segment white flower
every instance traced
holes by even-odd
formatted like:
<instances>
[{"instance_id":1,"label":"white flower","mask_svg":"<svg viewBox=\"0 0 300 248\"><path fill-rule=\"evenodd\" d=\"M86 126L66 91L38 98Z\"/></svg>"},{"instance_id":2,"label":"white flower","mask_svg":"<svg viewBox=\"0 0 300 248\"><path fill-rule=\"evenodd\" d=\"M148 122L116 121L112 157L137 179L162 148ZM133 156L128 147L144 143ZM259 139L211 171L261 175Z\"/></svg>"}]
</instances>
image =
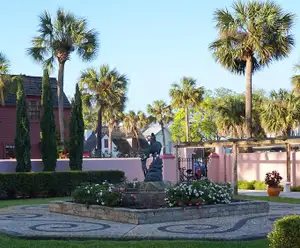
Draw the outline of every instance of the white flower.
<instances>
[{"instance_id":1,"label":"white flower","mask_svg":"<svg viewBox=\"0 0 300 248\"><path fill-rule=\"evenodd\" d=\"M102 205L106 204L102 201L101 204Z\"/></svg>"},{"instance_id":2,"label":"white flower","mask_svg":"<svg viewBox=\"0 0 300 248\"><path fill-rule=\"evenodd\" d=\"M199 197L199 194L197 193L194 195L197 197Z\"/></svg>"},{"instance_id":3,"label":"white flower","mask_svg":"<svg viewBox=\"0 0 300 248\"><path fill-rule=\"evenodd\" d=\"M89 191L88 189L87 194L90 194L90 190Z\"/></svg>"}]
</instances>

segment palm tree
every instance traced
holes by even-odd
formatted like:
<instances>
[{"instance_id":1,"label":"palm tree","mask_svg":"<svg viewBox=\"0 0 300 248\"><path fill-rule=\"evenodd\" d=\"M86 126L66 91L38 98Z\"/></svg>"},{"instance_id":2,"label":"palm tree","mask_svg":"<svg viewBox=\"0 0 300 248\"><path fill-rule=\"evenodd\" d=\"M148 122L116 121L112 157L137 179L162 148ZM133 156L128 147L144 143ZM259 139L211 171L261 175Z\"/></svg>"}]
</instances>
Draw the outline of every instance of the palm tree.
<instances>
[{"instance_id":1,"label":"palm tree","mask_svg":"<svg viewBox=\"0 0 300 248\"><path fill-rule=\"evenodd\" d=\"M7 58L4 54L0 52L0 103L3 107L5 104L5 99L4 94L5 82L8 78L8 73L10 64Z\"/></svg>"},{"instance_id":2,"label":"palm tree","mask_svg":"<svg viewBox=\"0 0 300 248\"><path fill-rule=\"evenodd\" d=\"M98 73L94 68L90 68L82 72L80 79L80 87L85 100L84 104L89 107L98 108L97 140L97 152L101 157L102 145L101 141L102 131L102 125L103 113L112 108L110 107L119 102L125 102L128 82L127 76L118 72L116 68L110 70L109 65L102 65Z\"/></svg>"},{"instance_id":3,"label":"palm tree","mask_svg":"<svg viewBox=\"0 0 300 248\"><path fill-rule=\"evenodd\" d=\"M52 19L51 15L46 11L40 15L39 20L39 30L38 28L39 35L33 38L31 42L33 46L28 49L28 53L35 61L43 63L44 67L52 69L57 59L58 65L58 72L57 89L59 112L60 139L63 146L65 141L64 132L63 90L64 88L64 70L66 61L70 60L72 53L76 51L79 57L84 61L90 61L95 57L98 46L98 36L96 31L87 29L87 21L83 18L79 18L72 14L61 9L58 8L55 19Z\"/></svg>"},{"instance_id":4,"label":"palm tree","mask_svg":"<svg viewBox=\"0 0 300 248\"><path fill-rule=\"evenodd\" d=\"M246 74L246 105L245 112L247 137L252 137L252 77L253 73L274 61L287 57L291 50L294 44L294 39L290 33L295 17L293 14L284 12L282 8L276 3L269 1L265 2L253 1L245 3L239 1L233 4L233 14L226 9L218 9L214 14L219 35L218 39L211 44L210 48L213 52L214 59L227 69L234 73L241 74Z\"/></svg>"},{"instance_id":5,"label":"palm tree","mask_svg":"<svg viewBox=\"0 0 300 248\"><path fill-rule=\"evenodd\" d=\"M161 128L163 139L163 154L167 153L166 152L166 148L165 131L165 126L171 122L173 118L173 114L172 113L171 108L167 103L162 100L158 100L160 101L155 101L151 104L153 105L148 104L147 109L148 113L154 121L155 122L159 124Z\"/></svg>"},{"instance_id":6,"label":"palm tree","mask_svg":"<svg viewBox=\"0 0 300 248\"><path fill-rule=\"evenodd\" d=\"M124 111L126 98L124 96L124 99L123 99L108 106L108 107L104 113L104 121L107 123L109 135L109 152L111 153L113 152L112 147L112 139L113 141L112 134L112 133L115 127L116 128L123 118L124 115L123 112Z\"/></svg>"},{"instance_id":7,"label":"palm tree","mask_svg":"<svg viewBox=\"0 0 300 248\"><path fill-rule=\"evenodd\" d=\"M293 88L295 92L295 93L300 94L300 75L294 75L291 80L292 82ZM295 70L300 70L300 64L296 64L298 65L295 65Z\"/></svg>"},{"instance_id":8,"label":"palm tree","mask_svg":"<svg viewBox=\"0 0 300 248\"><path fill-rule=\"evenodd\" d=\"M139 136L140 130L145 128L149 123L149 118L147 118L144 112L140 111L137 112L137 113L133 111L129 111L128 113L124 115L123 121L122 124L123 124L122 127L127 134L132 133L137 142L137 147L139 151L140 149L140 145Z\"/></svg>"},{"instance_id":9,"label":"palm tree","mask_svg":"<svg viewBox=\"0 0 300 248\"><path fill-rule=\"evenodd\" d=\"M196 80L190 77L183 77L180 82L180 84L173 84L170 91L170 96L172 99L172 104L171 102L172 107L177 108L184 108L185 112L186 137L186 140L188 143L189 139L189 108L193 108L199 105L203 99L204 90L203 87L196 87Z\"/></svg>"},{"instance_id":10,"label":"palm tree","mask_svg":"<svg viewBox=\"0 0 300 248\"><path fill-rule=\"evenodd\" d=\"M240 138L244 137L245 133L245 122L244 118L245 108L244 99L239 95L228 95L228 96L221 98L216 101L215 111L216 115L216 122L218 133L222 136L234 138Z\"/></svg>"},{"instance_id":11,"label":"palm tree","mask_svg":"<svg viewBox=\"0 0 300 248\"><path fill-rule=\"evenodd\" d=\"M289 136L292 129L297 127L300 123L300 96L296 95L294 91L290 92L281 88L278 92L274 91L271 92L269 100L264 103L263 109L260 115L261 117L261 122L266 131L273 134L278 135Z\"/></svg>"}]
</instances>

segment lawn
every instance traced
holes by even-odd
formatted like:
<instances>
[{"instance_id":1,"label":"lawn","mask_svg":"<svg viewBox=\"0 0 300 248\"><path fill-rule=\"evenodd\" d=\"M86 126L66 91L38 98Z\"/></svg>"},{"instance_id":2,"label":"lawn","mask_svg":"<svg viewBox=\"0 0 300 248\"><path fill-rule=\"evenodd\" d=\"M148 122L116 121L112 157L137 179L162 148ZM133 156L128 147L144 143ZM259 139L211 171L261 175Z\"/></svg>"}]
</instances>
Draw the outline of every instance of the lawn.
<instances>
[{"instance_id":1,"label":"lawn","mask_svg":"<svg viewBox=\"0 0 300 248\"><path fill-rule=\"evenodd\" d=\"M237 248L267 248L269 243L265 240L244 242L229 242L189 241L59 241L49 240L51 241L25 240L12 238L0 236L0 241L1 247L18 248L41 248L39 247L48 248L110 248L174 248Z\"/></svg>"},{"instance_id":2,"label":"lawn","mask_svg":"<svg viewBox=\"0 0 300 248\"><path fill-rule=\"evenodd\" d=\"M256 200L260 200L272 202L287 203L296 204L300 204L300 199L291 198L283 197L277 197L259 196L254 196L238 195L239 196L234 196L235 199L245 199Z\"/></svg>"},{"instance_id":3,"label":"lawn","mask_svg":"<svg viewBox=\"0 0 300 248\"><path fill-rule=\"evenodd\" d=\"M9 200L1 200L0 203L0 208L3 208L13 206L27 205L42 204L46 204L52 201L59 200L65 200L70 198L60 197L62 198L45 198L27 199Z\"/></svg>"}]
</instances>

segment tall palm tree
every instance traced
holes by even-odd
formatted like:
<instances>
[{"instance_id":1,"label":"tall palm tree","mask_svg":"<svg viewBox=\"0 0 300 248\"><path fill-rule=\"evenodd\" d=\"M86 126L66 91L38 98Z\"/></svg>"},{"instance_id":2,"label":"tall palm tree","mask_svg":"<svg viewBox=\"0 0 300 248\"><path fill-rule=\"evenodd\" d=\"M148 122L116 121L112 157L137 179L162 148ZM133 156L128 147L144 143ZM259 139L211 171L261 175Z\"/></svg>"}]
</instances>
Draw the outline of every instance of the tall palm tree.
<instances>
[{"instance_id":1,"label":"tall palm tree","mask_svg":"<svg viewBox=\"0 0 300 248\"><path fill-rule=\"evenodd\" d=\"M296 95L294 91L290 92L281 88L278 92L274 91L271 92L269 100L263 105L263 109L260 115L261 117L261 122L266 131L273 134L278 135L290 136L290 133L292 129L297 127L300 123L300 96Z\"/></svg>"},{"instance_id":2,"label":"tall palm tree","mask_svg":"<svg viewBox=\"0 0 300 248\"><path fill-rule=\"evenodd\" d=\"M98 108L97 140L97 153L101 156L102 147L101 138L102 134L103 114L104 112L109 110L113 104L120 102L124 102L125 97L126 97L128 81L127 76L118 72L116 68L111 70L108 65L102 65L98 73L94 68L90 68L82 72L80 79L80 87L83 95L86 95L84 104L90 107L94 107Z\"/></svg>"},{"instance_id":3,"label":"tall palm tree","mask_svg":"<svg viewBox=\"0 0 300 248\"><path fill-rule=\"evenodd\" d=\"M39 16L39 23L38 36L36 36L31 40L32 46L28 50L28 54L36 61L41 63L47 68L52 69L56 60L58 63L58 72L57 89L59 112L60 139L63 146L65 141L64 128L63 94L64 84L64 73L66 61L70 60L72 52L76 52L83 61L90 61L95 57L98 46L98 33L92 29L88 29L86 19L77 17L73 14L62 9L58 9L55 17L53 20L50 14L46 11Z\"/></svg>"},{"instance_id":4,"label":"tall palm tree","mask_svg":"<svg viewBox=\"0 0 300 248\"><path fill-rule=\"evenodd\" d=\"M152 105L148 104L147 109L148 113L152 118L154 121L155 122L159 124L161 128L163 139L163 154L167 153L166 152L166 148L165 131L165 126L171 122L173 118L173 113L172 113L170 105L166 105L168 104L162 100L158 100L153 102Z\"/></svg>"},{"instance_id":5,"label":"tall palm tree","mask_svg":"<svg viewBox=\"0 0 300 248\"><path fill-rule=\"evenodd\" d=\"M247 137L252 137L252 77L253 73L265 66L268 66L271 62L287 57L291 50L294 44L294 39L290 33L295 17L293 14L284 12L282 8L276 3L269 1L265 2L253 1L246 3L239 1L233 4L233 14L226 9L218 9L214 14L217 28L219 32L219 38L210 45L215 60L227 69L234 73L246 75L246 105L245 112Z\"/></svg>"},{"instance_id":6,"label":"tall palm tree","mask_svg":"<svg viewBox=\"0 0 300 248\"><path fill-rule=\"evenodd\" d=\"M186 140L188 143L189 139L189 109L195 107L199 105L203 99L204 90L203 87L196 87L196 81L194 78L188 77L183 77L180 82L180 84L173 84L170 91L170 96L172 99L172 104L171 102L172 107L177 108L184 108L185 112L186 137Z\"/></svg>"},{"instance_id":7,"label":"tall palm tree","mask_svg":"<svg viewBox=\"0 0 300 248\"><path fill-rule=\"evenodd\" d=\"M123 124L122 127L127 134L130 133L132 133L137 142L137 147L139 151L140 149L140 145L139 136L140 130L145 128L149 123L148 119L143 111L138 111L137 113L133 111L129 111L128 113L124 115L123 121L122 124Z\"/></svg>"},{"instance_id":8,"label":"tall palm tree","mask_svg":"<svg viewBox=\"0 0 300 248\"><path fill-rule=\"evenodd\" d=\"M0 103L3 107L5 103L4 90L5 86L5 82L8 78L9 66L10 66L9 61L6 56L2 53L0 51Z\"/></svg>"}]
</instances>

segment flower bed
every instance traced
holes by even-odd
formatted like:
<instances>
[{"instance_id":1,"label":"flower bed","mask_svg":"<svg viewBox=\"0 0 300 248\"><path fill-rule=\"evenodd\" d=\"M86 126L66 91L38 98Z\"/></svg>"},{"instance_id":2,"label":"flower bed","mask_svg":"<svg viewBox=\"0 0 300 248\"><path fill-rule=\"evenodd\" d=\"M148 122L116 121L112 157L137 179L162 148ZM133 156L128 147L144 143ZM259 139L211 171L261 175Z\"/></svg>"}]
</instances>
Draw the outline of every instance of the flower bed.
<instances>
[{"instance_id":1,"label":"flower bed","mask_svg":"<svg viewBox=\"0 0 300 248\"><path fill-rule=\"evenodd\" d=\"M122 185L115 185L105 182L101 185L97 184L83 184L76 188L72 195L74 202L89 205L98 205L114 207L132 207L143 208L148 208L138 199L143 199L142 202L146 202L145 196L149 195L154 195L154 199L156 193L159 197L163 196L164 202L162 203L150 204L149 208L158 207L176 207L195 206L215 204L227 204L231 202L233 193L232 188L230 184L214 184L208 180L194 181L190 184L183 183L177 186L169 187L163 191L154 189L156 184L139 182L128 182Z\"/></svg>"},{"instance_id":2,"label":"flower bed","mask_svg":"<svg viewBox=\"0 0 300 248\"><path fill-rule=\"evenodd\" d=\"M250 214L268 212L269 208L268 202L258 201L236 201L232 200L233 191L231 185L227 184L222 185L213 183L207 180L197 181L188 184L182 184L175 186L170 186L166 190L162 190L164 182L157 183L131 182L120 185L115 185L105 182L102 184L84 184L76 188L72 195L75 202L52 202L49 206L50 211L63 214L68 214L105 220L115 221L134 224L145 224L174 221L189 220L204 218ZM165 207L159 207L160 203L155 201L159 198L163 203Z\"/></svg>"},{"instance_id":3,"label":"flower bed","mask_svg":"<svg viewBox=\"0 0 300 248\"><path fill-rule=\"evenodd\" d=\"M166 190L166 202L169 207L186 206L195 206L215 204L227 204L231 202L233 194L233 190L230 184L226 184L222 185L213 183L208 180L199 180L201 181L196 181L189 184L185 184L183 183L175 187L170 188Z\"/></svg>"}]
</instances>

